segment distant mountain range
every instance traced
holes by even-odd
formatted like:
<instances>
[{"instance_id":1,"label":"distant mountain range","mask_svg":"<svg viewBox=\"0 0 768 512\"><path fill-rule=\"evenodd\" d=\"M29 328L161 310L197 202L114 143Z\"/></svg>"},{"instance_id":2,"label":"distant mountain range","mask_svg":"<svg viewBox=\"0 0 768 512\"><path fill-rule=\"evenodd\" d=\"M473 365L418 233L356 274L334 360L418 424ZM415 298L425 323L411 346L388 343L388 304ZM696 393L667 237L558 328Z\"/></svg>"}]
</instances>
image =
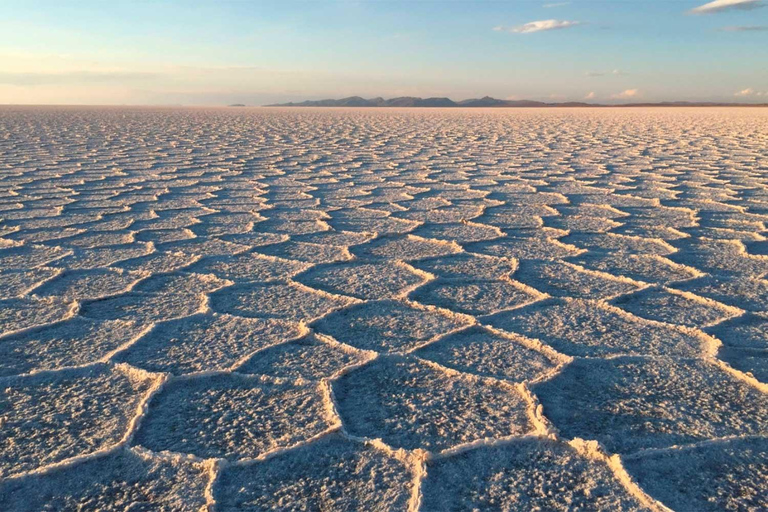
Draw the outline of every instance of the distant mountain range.
<instances>
[{"instance_id":1,"label":"distant mountain range","mask_svg":"<svg viewBox=\"0 0 768 512\"><path fill-rule=\"evenodd\" d=\"M459 107L470 108L510 108L533 107L569 107L648 106L671 107L698 106L768 106L767 104L722 103L712 102L689 102L683 101L651 103L635 103L616 105L610 105L580 102L570 102L554 103L526 100L502 100L487 96L477 99L469 99L457 102L445 97L420 98L416 97L400 97L389 99L379 97L368 99L357 96L339 99L310 100L306 101L264 105L268 107L422 107L445 108Z\"/></svg>"}]
</instances>

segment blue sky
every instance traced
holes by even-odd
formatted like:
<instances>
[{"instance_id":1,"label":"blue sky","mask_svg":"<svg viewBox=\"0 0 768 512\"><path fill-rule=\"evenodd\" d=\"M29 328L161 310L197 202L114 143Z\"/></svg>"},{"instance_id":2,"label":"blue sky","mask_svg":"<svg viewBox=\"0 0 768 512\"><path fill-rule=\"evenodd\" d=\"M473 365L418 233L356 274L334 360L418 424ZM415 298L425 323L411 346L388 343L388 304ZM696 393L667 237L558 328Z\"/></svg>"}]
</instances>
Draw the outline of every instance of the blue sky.
<instances>
[{"instance_id":1,"label":"blue sky","mask_svg":"<svg viewBox=\"0 0 768 512\"><path fill-rule=\"evenodd\" d=\"M446 96L457 99L489 95L500 98L590 101L612 103L632 101L694 100L768 102L768 0L590 1L356 1L215 1L3 1L0 9L0 103L115 104L255 104L302 99L350 96Z\"/></svg>"}]
</instances>

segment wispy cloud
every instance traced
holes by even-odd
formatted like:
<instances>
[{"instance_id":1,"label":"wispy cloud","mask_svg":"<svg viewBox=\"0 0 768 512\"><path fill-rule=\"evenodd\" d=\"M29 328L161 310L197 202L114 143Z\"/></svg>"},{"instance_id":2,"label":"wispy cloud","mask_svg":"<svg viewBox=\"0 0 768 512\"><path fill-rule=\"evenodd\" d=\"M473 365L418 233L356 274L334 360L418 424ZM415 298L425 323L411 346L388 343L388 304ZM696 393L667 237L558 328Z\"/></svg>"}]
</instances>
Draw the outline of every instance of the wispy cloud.
<instances>
[{"instance_id":1,"label":"wispy cloud","mask_svg":"<svg viewBox=\"0 0 768 512\"><path fill-rule=\"evenodd\" d=\"M114 71L79 71L53 72L0 72L0 84L23 86L31 86L57 84L61 85L68 84L79 84L113 82L121 83L131 81L153 79L159 77L159 73L149 72Z\"/></svg>"},{"instance_id":2,"label":"wispy cloud","mask_svg":"<svg viewBox=\"0 0 768 512\"><path fill-rule=\"evenodd\" d=\"M768 92L764 92L756 91L752 88L746 88L733 94L737 97L768 96Z\"/></svg>"},{"instance_id":3,"label":"wispy cloud","mask_svg":"<svg viewBox=\"0 0 768 512\"><path fill-rule=\"evenodd\" d=\"M626 99L635 97L639 94L639 90L637 89L627 89L619 93L611 95L612 100L613 99Z\"/></svg>"},{"instance_id":4,"label":"wispy cloud","mask_svg":"<svg viewBox=\"0 0 768 512\"><path fill-rule=\"evenodd\" d=\"M720 29L721 31L732 32L755 32L768 31L768 25L754 25L750 26L727 26Z\"/></svg>"},{"instance_id":5,"label":"wispy cloud","mask_svg":"<svg viewBox=\"0 0 768 512\"><path fill-rule=\"evenodd\" d=\"M541 6L544 8L553 8L565 6L569 5L571 4L570 0L565 2L546 3Z\"/></svg>"},{"instance_id":6,"label":"wispy cloud","mask_svg":"<svg viewBox=\"0 0 768 512\"><path fill-rule=\"evenodd\" d=\"M691 9L689 12L693 14L701 14L712 13L726 10L735 9L746 10L755 9L763 6L764 4L762 0L716 0Z\"/></svg>"},{"instance_id":7,"label":"wispy cloud","mask_svg":"<svg viewBox=\"0 0 768 512\"><path fill-rule=\"evenodd\" d=\"M615 69L608 72L600 72L602 71L597 72L591 71L585 73L585 76L592 77L600 77L609 75L618 76L625 76L629 75L629 73L619 69Z\"/></svg>"},{"instance_id":8,"label":"wispy cloud","mask_svg":"<svg viewBox=\"0 0 768 512\"><path fill-rule=\"evenodd\" d=\"M499 26L494 28L495 31L502 31L523 34L562 29L573 27L583 23L576 21L549 19L551 20L542 20L530 22L525 24L513 27L509 27Z\"/></svg>"},{"instance_id":9,"label":"wispy cloud","mask_svg":"<svg viewBox=\"0 0 768 512\"><path fill-rule=\"evenodd\" d=\"M584 99L589 100L593 99L596 97L595 92L589 92L584 98Z\"/></svg>"}]
</instances>

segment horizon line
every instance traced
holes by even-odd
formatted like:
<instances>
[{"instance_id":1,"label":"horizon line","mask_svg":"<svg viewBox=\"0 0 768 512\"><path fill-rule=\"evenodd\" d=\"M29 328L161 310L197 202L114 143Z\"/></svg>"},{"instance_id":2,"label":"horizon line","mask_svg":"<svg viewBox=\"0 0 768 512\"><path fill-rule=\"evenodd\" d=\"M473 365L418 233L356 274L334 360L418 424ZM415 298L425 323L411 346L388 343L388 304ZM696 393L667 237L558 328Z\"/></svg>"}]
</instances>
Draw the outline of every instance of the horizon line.
<instances>
[{"instance_id":1,"label":"horizon line","mask_svg":"<svg viewBox=\"0 0 768 512\"><path fill-rule=\"evenodd\" d=\"M143 108L148 107L183 108L319 108L325 109L334 108L389 109L405 108L430 109L446 108L451 109L476 109L485 108L489 109L530 108L618 108L652 106L671 108L685 108L698 107L702 108L729 107L768 107L768 102L759 103L675 100L668 100L656 102L641 102L606 104L597 104L574 101L551 103L533 100L508 100L513 101L542 103L541 105L521 106L516 105L502 106L469 106L458 104L454 106L397 106L377 105L359 106L337 105L302 105L298 103L290 104L224 104L220 103L202 104L156 103L20 103L0 103L0 108L9 107L124 107ZM323 100L308 100L312 101L325 101Z\"/></svg>"}]
</instances>

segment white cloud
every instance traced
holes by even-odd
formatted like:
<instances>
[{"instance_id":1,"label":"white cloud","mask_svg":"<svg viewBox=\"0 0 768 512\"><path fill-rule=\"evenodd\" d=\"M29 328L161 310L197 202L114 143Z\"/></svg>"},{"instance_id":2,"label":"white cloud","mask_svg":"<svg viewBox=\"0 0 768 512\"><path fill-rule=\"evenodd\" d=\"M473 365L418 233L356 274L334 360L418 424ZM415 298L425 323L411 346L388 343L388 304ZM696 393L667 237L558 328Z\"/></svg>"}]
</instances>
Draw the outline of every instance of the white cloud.
<instances>
[{"instance_id":1,"label":"white cloud","mask_svg":"<svg viewBox=\"0 0 768 512\"><path fill-rule=\"evenodd\" d=\"M594 99L596 96L594 92L589 92L584 98L584 99L589 100Z\"/></svg>"},{"instance_id":2,"label":"white cloud","mask_svg":"<svg viewBox=\"0 0 768 512\"><path fill-rule=\"evenodd\" d=\"M565 2L547 3L542 5L543 8L553 8L565 6L569 5L571 4L570 0Z\"/></svg>"},{"instance_id":3,"label":"white cloud","mask_svg":"<svg viewBox=\"0 0 768 512\"><path fill-rule=\"evenodd\" d=\"M712 13L730 9L737 9L746 10L758 8L763 6L762 0L715 0L692 9L688 12L695 14L699 14Z\"/></svg>"},{"instance_id":4,"label":"white cloud","mask_svg":"<svg viewBox=\"0 0 768 512\"><path fill-rule=\"evenodd\" d=\"M525 34L552 30L568 28L582 24L577 21L559 20L551 19L549 20L542 20L530 22L525 24L509 28L507 27L499 26L494 28L495 31L506 31L514 33Z\"/></svg>"},{"instance_id":5,"label":"white cloud","mask_svg":"<svg viewBox=\"0 0 768 512\"><path fill-rule=\"evenodd\" d=\"M613 99L624 99L636 97L639 93L639 89L628 89L616 94L615 94L610 97Z\"/></svg>"}]
</instances>

